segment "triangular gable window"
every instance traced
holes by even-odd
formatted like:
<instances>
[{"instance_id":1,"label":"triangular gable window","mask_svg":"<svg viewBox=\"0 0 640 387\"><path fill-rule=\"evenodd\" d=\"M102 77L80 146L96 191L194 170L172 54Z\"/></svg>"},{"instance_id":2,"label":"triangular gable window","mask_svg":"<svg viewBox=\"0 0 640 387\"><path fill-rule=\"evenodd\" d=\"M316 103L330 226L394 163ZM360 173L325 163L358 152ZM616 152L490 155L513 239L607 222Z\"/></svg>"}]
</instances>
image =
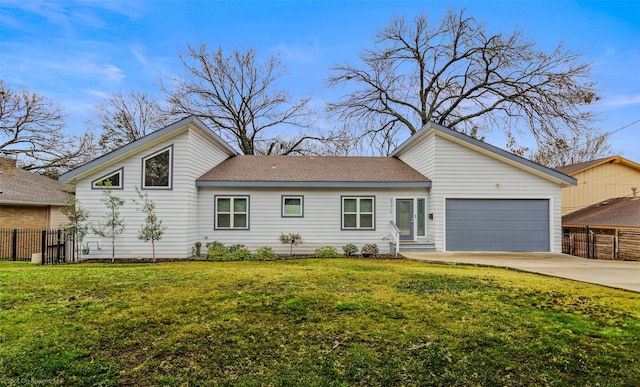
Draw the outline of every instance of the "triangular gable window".
<instances>
[{"instance_id":1,"label":"triangular gable window","mask_svg":"<svg viewBox=\"0 0 640 387\"><path fill-rule=\"evenodd\" d=\"M119 170L112 172L97 179L92 182L92 189L103 189L107 188L114 189L123 189L123 168L120 168Z\"/></svg>"}]
</instances>

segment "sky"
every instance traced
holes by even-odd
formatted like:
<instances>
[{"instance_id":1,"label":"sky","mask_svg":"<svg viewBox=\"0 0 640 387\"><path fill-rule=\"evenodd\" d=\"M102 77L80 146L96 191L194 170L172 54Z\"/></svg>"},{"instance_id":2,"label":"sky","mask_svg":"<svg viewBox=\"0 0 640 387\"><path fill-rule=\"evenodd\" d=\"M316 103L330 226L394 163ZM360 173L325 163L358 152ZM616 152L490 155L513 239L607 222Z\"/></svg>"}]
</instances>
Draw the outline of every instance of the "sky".
<instances>
[{"instance_id":1,"label":"sky","mask_svg":"<svg viewBox=\"0 0 640 387\"><path fill-rule=\"evenodd\" d=\"M342 91L327 88L325 82L331 66L347 62L356 63L361 50L372 47L376 30L385 26L396 16L404 16L410 19L422 13L438 23L448 9L466 9L466 15L474 17L493 33L510 33L517 29L545 50L551 50L563 41L566 48L581 53L584 60L592 63L594 79L602 90L601 97L592 107L600 119L598 125L602 131L612 132L610 140L614 153L640 163L640 1L311 1L262 1L94 0L76 1L54 0L1 0L0 5L0 78L12 88L25 88L43 95L60 106L67 115L68 134L86 131L86 122L94 113L94 107L114 92L136 90L161 98L160 79L167 80L184 74L178 56L186 52L188 44L197 45L204 42L212 50L220 47L225 51L255 49L260 59L278 54L288 70L280 85L288 90L294 99L311 96L314 107L321 109L325 101L339 98ZM498 130L495 135L487 136L487 141L504 149L506 141Z\"/></svg>"}]
</instances>

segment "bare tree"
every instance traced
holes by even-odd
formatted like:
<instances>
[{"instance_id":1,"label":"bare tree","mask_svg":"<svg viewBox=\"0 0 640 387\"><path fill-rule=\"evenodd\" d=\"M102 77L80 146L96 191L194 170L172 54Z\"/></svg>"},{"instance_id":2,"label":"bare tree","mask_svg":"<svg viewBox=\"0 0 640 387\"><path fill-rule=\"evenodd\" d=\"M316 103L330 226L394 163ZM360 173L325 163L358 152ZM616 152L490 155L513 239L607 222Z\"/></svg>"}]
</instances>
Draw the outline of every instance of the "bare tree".
<instances>
[{"instance_id":1,"label":"bare tree","mask_svg":"<svg viewBox=\"0 0 640 387\"><path fill-rule=\"evenodd\" d=\"M125 94L120 91L114 93L103 102L95 107L95 118L88 121L88 125L96 129L101 133L97 143L106 151L111 151L136 140L154 131L162 128L171 122L171 117L163 111L159 102L148 95L148 93L131 90Z\"/></svg>"},{"instance_id":2,"label":"bare tree","mask_svg":"<svg viewBox=\"0 0 640 387\"><path fill-rule=\"evenodd\" d=\"M13 90L0 79L0 153L11 154L17 154L20 168L46 174L53 177L88 160L93 153L93 138L91 134L87 133L81 136L69 136L64 133L65 119L59 106L46 100L43 95L24 89Z\"/></svg>"},{"instance_id":3,"label":"bare tree","mask_svg":"<svg viewBox=\"0 0 640 387\"><path fill-rule=\"evenodd\" d=\"M125 221L121 216L119 209L125 204L125 200L113 194L111 187L110 182L107 182L104 187L103 194L101 201L107 209L104 215L104 223L100 222L91 226L92 231L97 235L111 239L112 251L112 263L115 259L115 244L116 238L124 232L126 225Z\"/></svg>"},{"instance_id":4,"label":"bare tree","mask_svg":"<svg viewBox=\"0 0 640 387\"><path fill-rule=\"evenodd\" d=\"M188 53L179 57L186 71L185 78L176 79L172 86L163 85L171 107L171 115L196 115L220 132L223 137L231 143L235 143L243 154L287 154L303 152L305 144L310 141L323 141L328 137L304 133L311 125L310 121L312 114L308 109L309 97L294 102L286 91L277 87L277 82L285 73L285 68L276 55L261 63L257 62L254 49L243 52L234 51L230 56L225 56L221 48L210 53L204 43L197 48L188 45ZM299 132L294 135L286 134L293 131Z\"/></svg>"},{"instance_id":5,"label":"bare tree","mask_svg":"<svg viewBox=\"0 0 640 387\"><path fill-rule=\"evenodd\" d=\"M612 149L608 141L609 135L594 131L583 135L575 136L567 140L560 138L553 142L547 142L539 145L537 150L527 155L528 158L541 164L553 167L558 167L592 160L609 156L612 154Z\"/></svg>"},{"instance_id":6,"label":"bare tree","mask_svg":"<svg viewBox=\"0 0 640 387\"><path fill-rule=\"evenodd\" d=\"M596 116L584 107L598 99L596 86L590 79L590 64L581 61L579 54L566 50L561 43L549 52L543 51L517 31L510 34L491 34L473 18L451 10L440 24L433 24L422 14L409 23L402 17L394 18L390 24L377 32L374 47L360 52L361 65L344 64L334 66L328 82L329 86L346 85L352 87L351 92L337 102L328 104L328 111L343 120L354 122L362 128L359 140L376 138L373 143L386 149L393 148L398 139L413 134L424 125L432 121L468 134L482 135L497 127L514 136L524 136L530 133L539 145L590 132Z\"/></svg>"}]
</instances>

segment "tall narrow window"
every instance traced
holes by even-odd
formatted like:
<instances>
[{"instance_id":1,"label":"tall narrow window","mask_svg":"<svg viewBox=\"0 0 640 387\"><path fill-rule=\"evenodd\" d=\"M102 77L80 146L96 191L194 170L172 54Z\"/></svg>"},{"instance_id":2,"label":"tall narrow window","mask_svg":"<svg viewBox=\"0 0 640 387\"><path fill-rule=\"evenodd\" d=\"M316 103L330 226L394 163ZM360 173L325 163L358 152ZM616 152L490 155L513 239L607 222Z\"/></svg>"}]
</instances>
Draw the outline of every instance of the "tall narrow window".
<instances>
[{"instance_id":1,"label":"tall narrow window","mask_svg":"<svg viewBox=\"0 0 640 387\"><path fill-rule=\"evenodd\" d=\"M342 197L342 229L366 229L371 230L375 229L374 204L374 197Z\"/></svg>"},{"instance_id":2,"label":"tall narrow window","mask_svg":"<svg viewBox=\"0 0 640 387\"><path fill-rule=\"evenodd\" d=\"M215 196L215 229L249 229L249 196Z\"/></svg>"},{"instance_id":3,"label":"tall narrow window","mask_svg":"<svg viewBox=\"0 0 640 387\"><path fill-rule=\"evenodd\" d=\"M287 196L283 195L282 198L282 214L281 212L282 217L303 217L303 196Z\"/></svg>"},{"instance_id":4,"label":"tall narrow window","mask_svg":"<svg viewBox=\"0 0 640 387\"><path fill-rule=\"evenodd\" d=\"M119 170L112 172L97 179L92 182L92 189L102 189L106 188L115 189L123 189L123 168L120 168Z\"/></svg>"},{"instance_id":5,"label":"tall narrow window","mask_svg":"<svg viewBox=\"0 0 640 387\"><path fill-rule=\"evenodd\" d=\"M417 201L418 206L417 213L417 235L420 236L426 236L425 210L425 206L426 202L424 198L418 198Z\"/></svg>"},{"instance_id":6,"label":"tall narrow window","mask_svg":"<svg viewBox=\"0 0 640 387\"><path fill-rule=\"evenodd\" d=\"M143 158L143 188L150 189L164 189L171 188L172 180L172 152L173 146L169 147Z\"/></svg>"}]
</instances>

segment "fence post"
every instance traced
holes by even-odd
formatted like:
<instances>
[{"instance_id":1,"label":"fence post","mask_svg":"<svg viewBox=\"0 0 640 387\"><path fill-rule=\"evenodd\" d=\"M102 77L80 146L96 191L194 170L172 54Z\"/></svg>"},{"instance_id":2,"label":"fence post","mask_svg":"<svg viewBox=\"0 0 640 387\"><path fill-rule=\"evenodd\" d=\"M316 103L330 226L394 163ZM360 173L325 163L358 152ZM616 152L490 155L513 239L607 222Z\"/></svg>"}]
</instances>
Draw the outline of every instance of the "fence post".
<instances>
[{"instance_id":1,"label":"fence post","mask_svg":"<svg viewBox=\"0 0 640 387\"><path fill-rule=\"evenodd\" d=\"M46 258L47 254L46 247L47 249L47 232L46 230L42 230L41 246L42 256L41 264L44 265L45 265Z\"/></svg>"},{"instance_id":2,"label":"fence post","mask_svg":"<svg viewBox=\"0 0 640 387\"><path fill-rule=\"evenodd\" d=\"M13 229L12 232L12 255L11 253L12 259L13 261L17 261L17 235L18 231L17 229Z\"/></svg>"},{"instance_id":3,"label":"fence post","mask_svg":"<svg viewBox=\"0 0 640 387\"><path fill-rule=\"evenodd\" d=\"M57 235L56 252L57 250L56 262L59 263L60 261L61 256L60 253L61 253L60 248L61 235L61 231L59 228L57 231Z\"/></svg>"}]
</instances>

